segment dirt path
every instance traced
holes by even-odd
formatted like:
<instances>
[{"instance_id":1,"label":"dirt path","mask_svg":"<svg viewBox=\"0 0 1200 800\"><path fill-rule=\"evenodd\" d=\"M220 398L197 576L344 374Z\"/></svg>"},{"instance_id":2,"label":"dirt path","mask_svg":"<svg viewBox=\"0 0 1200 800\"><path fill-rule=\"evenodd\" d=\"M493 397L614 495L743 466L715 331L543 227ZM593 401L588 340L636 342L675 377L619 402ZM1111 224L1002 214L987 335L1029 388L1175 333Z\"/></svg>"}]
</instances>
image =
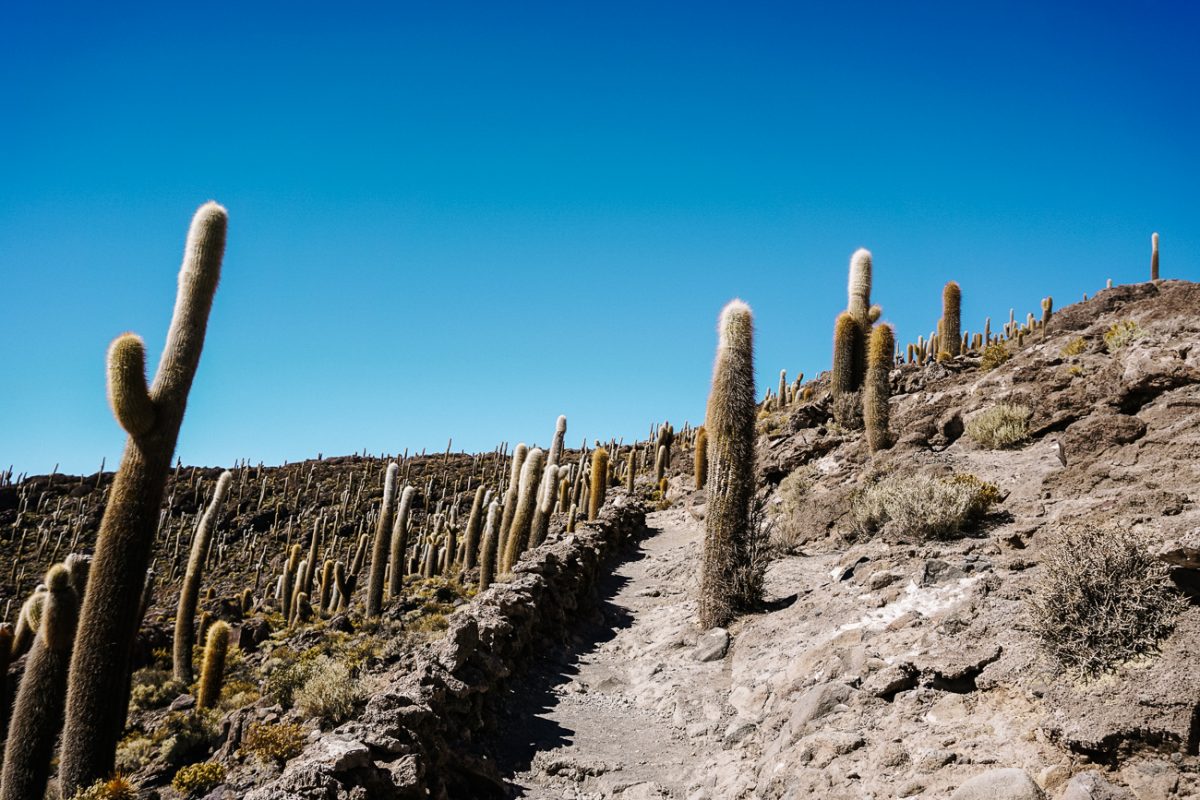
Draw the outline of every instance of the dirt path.
<instances>
[{"instance_id":1,"label":"dirt path","mask_svg":"<svg viewBox=\"0 0 1200 800\"><path fill-rule=\"evenodd\" d=\"M661 675L695 647L695 632L691 630L693 575L689 574L702 537L702 527L676 510L651 514L647 522L654 531L640 542L636 553L620 564L602 589L605 603L582 628L571 653L550 653L507 703L510 715L502 720L501 765L516 788L514 796L532 798L630 798L683 797L696 762L696 750L669 696L655 697L667 683ZM689 657L690 663L720 673L720 662L702 665Z\"/></svg>"}]
</instances>

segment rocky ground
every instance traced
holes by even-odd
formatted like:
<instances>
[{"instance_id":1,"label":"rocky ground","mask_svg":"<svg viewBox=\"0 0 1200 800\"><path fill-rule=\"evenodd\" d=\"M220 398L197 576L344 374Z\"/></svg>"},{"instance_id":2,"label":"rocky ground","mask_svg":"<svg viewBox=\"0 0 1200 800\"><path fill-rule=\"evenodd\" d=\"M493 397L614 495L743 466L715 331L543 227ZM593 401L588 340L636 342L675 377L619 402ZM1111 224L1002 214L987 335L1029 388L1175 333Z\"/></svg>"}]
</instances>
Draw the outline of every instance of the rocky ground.
<instances>
[{"instance_id":1,"label":"rocky ground","mask_svg":"<svg viewBox=\"0 0 1200 800\"><path fill-rule=\"evenodd\" d=\"M499 726L496 751L511 777L514 795L535 798L1011 798L1180 798L1200 796L1200 670L1195 668L1200 616L1194 599L1154 655L1121 665L1099 679L1081 680L1048 658L1031 632L1028 599L1041 577L1043 550L1063 525L1115 525L1134 529L1169 566L1179 590L1192 599L1200 556L1195 495L1200 438L1200 287L1180 281L1114 288L1054 316L1044 340L1032 336L1005 364L986 372L972 356L923 367L904 365L892 375L894 449L871 456L859 434L835 425L823 400L794 407L768 420L758 456L765 498L779 504L777 483L798 468L811 477L789 553L778 553L767 572L767 605L723 631L702 633L693 622L705 498L678 476L671 485L678 507L651 516L654 532L612 576L601 614L570 648L554 652L522 683ZM851 496L868 476L895 471L970 474L998 486L1004 499L979 528L946 541L922 541L895 534L863 538L848 519ZM1030 441L1012 450L986 450L963 435L964 422L1002 400L1032 409ZM1140 327L1140 336L1118 349L1104 345L1104 332L1128 319ZM1055 440L1065 449L1066 466L1056 456Z\"/></svg>"}]
</instances>

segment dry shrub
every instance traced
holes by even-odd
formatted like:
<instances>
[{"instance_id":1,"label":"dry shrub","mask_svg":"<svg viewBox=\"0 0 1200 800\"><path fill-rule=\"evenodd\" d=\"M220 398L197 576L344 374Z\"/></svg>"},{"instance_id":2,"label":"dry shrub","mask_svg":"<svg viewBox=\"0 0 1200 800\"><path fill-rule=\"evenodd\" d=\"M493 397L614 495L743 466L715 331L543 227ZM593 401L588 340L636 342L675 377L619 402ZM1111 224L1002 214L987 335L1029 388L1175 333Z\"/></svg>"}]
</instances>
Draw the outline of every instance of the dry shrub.
<instances>
[{"instance_id":1,"label":"dry shrub","mask_svg":"<svg viewBox=\"0 0 1200 800\"><path fill-rule=\"evenodd\" d=\"M1084 353L1087 348L1087 341L1082 337L1075 337L1069 341L1067 345L1063 348L1062 353L1063 357L1072 357Z\"/></svg>"},{"instance_id":2,"label":"dry shrub","mask_svg":"<svg viewBox=\"0 0 1200 800\"><path fill-rule=\"evenodd\" d=\"M858 533L867 536L880 532L901 537L917 539L948 539L974 526L1000 498L998 488L971 475L934 476L896 472L888 475L857 491L851 499L851 515Z\"/></svg>"},{"instance_id":3,"label":"dry shrub","mask_svg":"<svg viewBox=\"0 0 1200 800\"><path fill-rule=\"evenodd\" d=\"M1104 340L1106 348L1110 353L1122 348L1145 335L1144 331L1135 321L1127 319L1113 324L1104 334Z\"/></svg>"},{"instance_id":4,"label":"dry shrub","mask_svg":"<svg viewBox=\"0 0 1200 800\"><path fill-rule=\"evenodd\" d=\"M992 370L1000 366L1009 360L1012 357L1004 343L996 342L986 346L981 357L981 368L986 371Z\"/></svg>"},{"instance_id":5,"label":"dry shrub","mask_svg":"<svg viewBox=\"0 0 1200 800\"><path fill-rule=\"evenodd\" d=\"M77 792L71 800L136 800L137 791L133 784L122 776L118 775L110 779L98 781L88 788Z\"/></svg>"},{"instance_id":6,"label":"dry shrub","mask_svg":"<svg viewBox=\"0 0 1200 800\"><path fill-rule=\"evenodd\" d=\"M313 662L311 671L306 681L294 694L294 700L297 707L307 715L319 719L322 723L330 725L340 723L349 717L363 698L363 694L349 667L341 661L327 656L321 656Z\"/></svg>"},{"instance_id":7,"label":"dry shrub","mask_svg":"<svg viewBox=\"0 0 1200 800\"><path fill-rule=\"evenodd\" d=\"M186 766L181 768L173 778L171 785L174 790L184 796L196 796L205 794L223 782L225 777L225 768L219 763L210 761Z\"/></svg>"},{"instance_id":8,"label":"dry shrub","mask_svg":"<svg viewBox=\"0 0 1200 800\"><path fill-rule=\"evenodd\" d=\"M1042 567L1033 596L1028 600L1033 630L1047 652L1066 668L1083 677L1096 676L1127 660L1154 652L1158 642L1171 632L1175 618L1187 604L1169 580L1167 566L1154 557L1142 539L1127 529L1080 527L1062 531L1043 553Z\"/></svg>"},{"instance_id":9,"label":"dry shrub","mask_svg":"<svg viewBox=\"0 0 1200 800\"><path fill-rule=\"evenodd\" d=\"M782 553L795 553L807 533L804 514L804 506L812 486L812 471L802 467L794 470L780 482L777 492L777 501L772 507L772 528L770 542L773 548Z\"/></svg>"},{"instance_id":10,"label":"dry shrub","mask_svg":"<svg viewBox=\"0 0 1200 800\"><path fill-rule=\"evenodd\" d=\"M977 443L989 449L1002 449L1014 447L1025 442L1028 438L1031 410L1022 406L1005 403L1001 403L974 416L965 426L965 433Z\"/></svg>"},{"instance_id":11,"label":"dry shrub","mask_svg":"<svg viewBox=\"0 0 1200 800\"><path fill-rule=\"evenodd\" d=\"M244 753L255 756L260 762L281 764L297 756L303 751L307 737L306 731L301 725L293 723L253 723L242 738L239 749Z\"/></svg>"}]
</instances>

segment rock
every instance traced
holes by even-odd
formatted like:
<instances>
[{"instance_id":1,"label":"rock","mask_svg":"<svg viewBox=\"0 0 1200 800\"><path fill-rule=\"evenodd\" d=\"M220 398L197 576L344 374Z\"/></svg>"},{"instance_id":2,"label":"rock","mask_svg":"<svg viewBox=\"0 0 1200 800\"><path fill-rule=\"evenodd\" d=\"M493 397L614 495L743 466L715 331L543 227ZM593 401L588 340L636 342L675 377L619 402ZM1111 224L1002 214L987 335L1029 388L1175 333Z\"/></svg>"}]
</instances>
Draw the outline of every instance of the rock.
<instances>
[{"instance_id":1,"label":"rock","mask_svg":"<svg viewBox=\"0 0 1200 800\"><path fill-rule=\"evenodd\" d=\"M168 708L172 711L181 711L194 708L196 704L196 699L193 695L187 694L183 694L174 699Z\"/></svg>"},{"instance_id":2,"label":"rock","mask_svg":"<svg viewBox=\"0 0 1200 800\"><path fill-rule=\"evenodd\" d=\"M258 616L245 621L239 626L236 637L237 645L243 652L252 652L270 636L270 626L266 619Z\"/></svg>"},{"instance_id":3,"label":"rock","mask_svg":"<svg viewBox=\"0 0 1200 800\"><path fill-rule=\"evenodd\" d=\"M370 749L363 743L353 739L335 734L330 734L323 737L308 748L302 756L303 761L313 765L317 765L331 773L338 774L366 766L371 763Z\"/></svg>"},{"instance_id":4,"label":"rock","mask_svg":"<svg viewBox=\"0 0 1200 800\"><path fill-rule=\"evenodd\" d=\"M919 672L911 663L901 662L894 665L890 665L873 673L863 682L862 690L870 695L890 700L899 692L911 689L917 685Z\"/></svg>"},{"instance_id":5,"label":"rock","mask_svg":"<svg viewBox=\"0 0 1200 800\"><path fill-rule=\"evenodd\" d=\"M812 688L796 703L788 724L796 735L802 734L807 725L827 715L850 698L854 690L841 682L829 682Z\"/></svg>"},{"instance_id":6,"label":"rock","mask_svg":"<svg viewBox=\"0 0 1200 800\"><path fill-rule=\"evenodd\" d=\"M1134 795L1124 788L1113 786L1099 773L1095 771L1088 771L1077 775L1069 781L1061 800L1133 800Z\"/></svg>"},{"instance_id":7,"label":"rock","mask_svg":"<svg viewBox=\"0 0 1200 800\"><path fill-rule=\"evenodd\" d=\"M929 559L924 562L918 582L920 586L925 587L932 586L966 577L966 573L961 569L946 562L938 559Z\"/></svg>"},{"instance_id":8,"label":"rock","mask_svg":"<svg viewBox=\"0 0 1200 800\"><path fill-rule=\"evenodd\" d=\"M726 655L730 642L730 636L724 628L714 628L700 637L697 646L693 652L692 657L698 662L709 662L721 659Z\"/></svg>"},{"instance_id":9,"label":"rock","mask_svg":"<svg viewBox=\"0 0 1200 800\"><path fill-rule=\"evenodd\" d=\"M988 771L967 780L951 795L951 800L1045 800L1045 793L1024 770L1016 768L1002 768Z\"/></svg>"}]
</instances>

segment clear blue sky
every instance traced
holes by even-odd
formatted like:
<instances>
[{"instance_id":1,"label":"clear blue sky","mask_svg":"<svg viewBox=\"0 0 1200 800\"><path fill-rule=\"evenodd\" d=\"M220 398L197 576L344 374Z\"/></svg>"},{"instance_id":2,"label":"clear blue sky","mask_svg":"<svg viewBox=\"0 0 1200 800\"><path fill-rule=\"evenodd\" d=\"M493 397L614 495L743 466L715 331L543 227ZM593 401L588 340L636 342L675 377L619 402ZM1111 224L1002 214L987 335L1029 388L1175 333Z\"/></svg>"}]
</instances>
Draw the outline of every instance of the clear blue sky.
<instances>
[{"instance_id":1,"label":"clear blue sky","mask_svg":"<svg viewBox=\"0 0 1200 800\"><path fill-rule=\"evenodd\" d=\"M845 305L846 262L859 245L875 252L875 296L904 343L934 326L945 280L962 283L966 324L1032 310L1047 293L1061 306L1105 284L1147 279L1150 232L1161 232L1163 276L1200 278L1200 58L1196 54L1200 15L1194 3L678 3L79 3L8 3L0 20L0 323L0 469L93 471L103 455L112 468L125 441L105 402L104 349L127 329L144 335L154 365L166 333L187 221L208 198L226 204L231 218L225 267L178 451L185 463L278 462L316 455L444 448L489 449L501 440L547 442L559 412L569 415L569 439L641 435L652 419L702 419L720 306L739 295L756 310L759 390L779 373L827 369L833 316Z\"/></svg>"}]
</instances>

